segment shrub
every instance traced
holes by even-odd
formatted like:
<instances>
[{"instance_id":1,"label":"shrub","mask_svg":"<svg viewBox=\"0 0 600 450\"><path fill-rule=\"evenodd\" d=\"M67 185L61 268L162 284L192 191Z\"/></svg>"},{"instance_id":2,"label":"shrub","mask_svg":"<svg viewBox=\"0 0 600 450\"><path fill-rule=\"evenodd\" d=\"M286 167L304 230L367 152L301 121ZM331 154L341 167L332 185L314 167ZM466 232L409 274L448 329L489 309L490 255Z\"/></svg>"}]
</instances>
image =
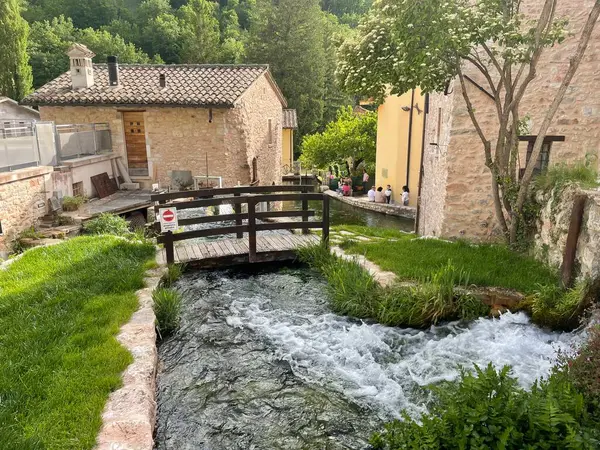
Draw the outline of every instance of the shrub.
<instances>
[{"instance_id":1,"label":"shrub","mask_svg":"<svg viewBox=\"0 0 600 450\"><path fill-rule=\"evenodd\" d=\"M580 348L576 354L568 358L564 358L557 371L567 375L575 387L584 394L589 412L594 416L597 421L600 421L600 326L595 326L590 331L590 335L588 341Z\"/></svg>"},{"instance_id":2,"label":"shrub","mask_svg":"<svg viewBox=\"0 0 600 450\"><path fill-rule=\"evenodd\" d=\"M154 301L154 310L156 317L156 326L160 338L163 339L175 332L179 326L180 320L181 298L180 294L176 290L165 288L159 288L154 291L152 296Z\"/></svg>"},{"instance_id":3,"label":"shrub","mask_svg":"<svg viewBox=\"0 0 600 450\"><path fill-rule=\"evenodd\" d=\"M575 448L597 448L599 433L584 407L584 398L564 376L556 375L533 386L530 393L519 388L508 367L497 372L490 363L484 371L475 365L475 375L463 370L459 381L441 384L430 388L435 397L429 413L424 415L417 421L404 414L404 421L395 421L386 425L384 432L373 434L371 443L375 449L464 449L469 448L516 449L531 448L552 449Z\"/></svg>"},{"instance_id":4,"label":"shrub","mask_svg":"<svg viewBox=\"0 0 600 450\"><path fill-rule=\"evenodd\" d=\"M545 286L540 286L539 289L525 305L525 307L530 313L534 322L541 326L546 326L555 329L571 330L580 325L580 316L591 303L593 298L593 286L587 280L579 283L573 288L565 291L557 285Z\"/></svg>"},{"instance_id":5,"label":"shrub","mask_svg":"<svg viewBox=\"0 0 600 450\"><path fill-rule=\"evenodd\" d=\"M69 196L65 196L62 200L62 209L65 211L74 211L78 210L81 205L85 202L84 198L80 196L75 196L73 197Z\"/></svg>"},{"instance_id":6,"label":"shrub","mask_svg":"<svg viewBox=\"0 0 600 450\"><path fill-rule=\"evenodd\" d=\"M182 275L185 268L185 264L169 264L167 267L167 272L161 280L161 284L165 287L169 287L173 285Z\"/></svg>"},{"instance_id":7,"label":"shrub","mask_svg":"<svg viewBox=\"0 0 600 450\"><path fill-rule=\"evenodd\" d=\"M97 217L85 222L83 227L86 233L91 234L109 234L119 236L129 236L130 234L128 222L123 218L117 215L103 213Z\"/></svg>"}]
</instances>

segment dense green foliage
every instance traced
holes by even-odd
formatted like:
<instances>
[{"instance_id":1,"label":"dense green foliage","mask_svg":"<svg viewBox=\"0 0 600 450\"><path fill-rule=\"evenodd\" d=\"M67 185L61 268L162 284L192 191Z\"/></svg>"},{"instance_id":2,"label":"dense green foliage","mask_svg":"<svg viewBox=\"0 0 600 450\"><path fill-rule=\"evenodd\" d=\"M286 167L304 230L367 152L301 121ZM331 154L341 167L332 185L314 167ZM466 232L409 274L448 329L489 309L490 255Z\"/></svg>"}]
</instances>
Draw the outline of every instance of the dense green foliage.
<instances>
[{"instance_id":1,"label":"dense green foliage","mask_svg":"<svg viewBox=\"0 0 600 450\"><path fill-rule=\"evenodd\" d=\"M160 287L152 293L154 303L153 307L156 317L156 327L160 338L164 339L174 333L179 326L180 321L181 297L179 293L173 289Z\"/></svg>"},{"instance_id":2,"label":"dense green foliage","mask_svg":"<svg viewBox=\"0 0 600 450\"><path fill-rule=\"evenodd\" d=\"M507 246L495 245L474 245L464 242L450 242L434 239L420 239L410 234L395 231L395 237L387 232L387 240L368 242L353 241L345 250L350 253L364 255L384 270L393 272L402 280L412 280L430 276L450 259L461 269L469 273L469 282L479 286L492 286L516 289L525 294L532 294L538 291L541 286L558 286L558 277L554 271L534 259L510 250ZM347 231L353 231L354 227L346 226Z\"/></svg>"},{"instance_id":3,"label":"dense green foliage","mask_svg":"<svg viewBox=\"0 0 600 450\"><path fill-rule=\"evenodd\" d=\"M376 157L377 114L373 112L362 114L354 114L351 107L345 107L338 111L337 120L329 123L323 132L305 136L302 143L302 161L310 166L315 166L324 169L333 164L341 164L350 159L353 163L351 169L362 163L369 169L374 169Z\"/></svg>"},{"instance_id":4,"label":"dense green foliage","mask_svg":"<svg viewBox=\"0 0 600 450\"><path fill-rule=\"evenodd\" d=\"M18 101L30 92L32 87L32 71L28 63L27 42L29 31L29 27L27 23L21 16L20 0L0 0L0 95L8 97Z\"/></svg>"},{"instance_id":5,"label":"dense green foliage","mask_svg":"<svg viewBox=\"0 0 600 450\"><path fill-rule=\"evenodd\" d=\"M34 86L39 87L68 69L68 59L65 53L72 42L81 42L97 54L94 62L105 62L108 55L117 55L121 63L260 63L269 65L291 108L297 108L301 135L320 131L329 121L334 120L338 109L352 103L352 99L340 90L335 77L336 51L341 42L352 33L352 28L370 6L371 0L327 0L320 4L319 0L111 0L92 1L65 0L30 0L24 14L32 29L28 47L33 72Z\"/></svg>"},{"instance_id":6,"label":"dense green foliage","mask_svg":"<svg viewBox=\"0 0 600 450\"><path fill-rule=\"evenodd\" d=\"M139 306L135 291L141 288L147 263L155 253L151 244L134 244L118 238L104 236L75 238L59 245L30 250L6 270L0 272L0 355L0 448L10 450L49 449L92 449L101 424L101 413L109 394L120 386L122 372L131 361L131 355L114 339L119 328Z\"/></svg>"},{"instance_id":7,"label":"dense green foliage","mask_svg":"<svg viewBox=\"0 0 600 450\"><path fill-rule=\"evenodd\" d=\"M358 263L336 257L322 246L300 248L299 253L300 260L317 270L327 279L329 298L332 309L337 313L359 318L373 319L385 325L424 328L443 321L463 319L470 320L489 314L489 309L478 300L469 295L457 292L456 287L466 287L468 280L468 274L462 270L458 269L449 261L430 276L422 279L415 286L395 285L383 289L367 271L362 268Z\"/></svg>"},{"instance_id":8,"label":"dense green foliage","mask_svg":"<svg viewBox=\"0 0 600 450\"><path fill-rule=\"evenodd\" d=\"M132 234L129 229L129 224L125 219L117 215L107 213L103 213L97 217L90 220L84 223L84 229L86 233L99 235L103 234L107 234L124 237Z\"/></svg>"},{"instance_id":9,"label":"dense green foliage","mask_svg":"<svg viewBox=\"0 0 600 450\"><path fill-rule=\"evenodd\" d=\"M463 371L459 382L445 383L431 388L435 396L429 413L420 418L420 423L408 417L403 421L395 421L387 425L385 431L374 435L371 442L375 448L392 450L401 449L427 450L448 449L587 449L598 448L600 436L598 425L587 411L586 400L569 379L560 373L555 373L548 380L535 383L530 392L519 388L508 367L497 372L490 364L486 369L475 368L475 374Z\"/></svg>"},{"instance_id":10,"label":"dense green foliage","mask_svg":"<svg viewBox=\"0 0 600 450\"><path fill-rule=\"evenodd\" d=\"M564 358L561 365L558 370L569 377L577 389L584 394L588 410L599 423L600 420L600 326L597 325L590 329L588 341L584 343L574 356Z\"/></svg>"}]
</instances>

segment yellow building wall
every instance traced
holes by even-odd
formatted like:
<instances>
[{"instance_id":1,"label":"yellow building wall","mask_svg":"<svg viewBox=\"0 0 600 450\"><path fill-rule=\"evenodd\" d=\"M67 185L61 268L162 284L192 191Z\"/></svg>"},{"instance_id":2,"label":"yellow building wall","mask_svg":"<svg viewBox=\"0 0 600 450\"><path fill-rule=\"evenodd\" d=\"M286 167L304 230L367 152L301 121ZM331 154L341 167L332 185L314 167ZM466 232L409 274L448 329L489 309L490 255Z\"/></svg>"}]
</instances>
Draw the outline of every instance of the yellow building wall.
<instances>
[{"instance_id":1,"label":"yellow building wall","mask_svg":"<svg viewBox=\"0 0 600 450\"><path fill-rule=\"evenodd\" d=\"M408 205L416 207L417 201L418 188L425 113L425 98L419 88L415 92L412 122L412 133L410 151L410 165L407 184L408 146L410 111L405 111L401 108L411 106L412 90L400 96L390 95L378 109L378 119L377 144L375 186L385 188L388 183L392 187L394 203L401 204L402 186L408 185L410 193Z\"/></svg>"},{"instance_id":2,"label":"yellow building wall","mask_svg":"<svg viewBox=\"0 0 600 450\"><path fill-rule=\"evenodd\" d=\"M282 163L283 167L287 167L290 172L291 170L291 166L293 162L293 129L283 129L283 146Z\"/></svg>"}]
</instances>

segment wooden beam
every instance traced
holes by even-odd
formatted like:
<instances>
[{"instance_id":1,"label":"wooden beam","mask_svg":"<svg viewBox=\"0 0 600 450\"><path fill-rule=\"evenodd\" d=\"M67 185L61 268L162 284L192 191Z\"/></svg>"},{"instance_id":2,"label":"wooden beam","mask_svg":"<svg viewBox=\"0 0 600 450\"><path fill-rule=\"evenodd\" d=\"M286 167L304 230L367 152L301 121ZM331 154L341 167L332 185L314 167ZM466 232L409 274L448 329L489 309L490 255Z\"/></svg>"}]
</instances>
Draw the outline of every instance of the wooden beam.
<instances>
[{"instance_id":1,"label":"wooden beam","mask_svg":"<svg viewBox=\"0 0 600 450\"><path fill-rule=\"evenodd\" d=\"M571 218L561 269L561 281L564 288L568 288L572 286L574 275L574 269L576 257L578 241L581 229L587 196L583 194L575 196Z\"/></svg>"},{"instance_id":2,"label":"wooden beam","mask_svg":"<svg viewBox=\"0 0 600 450\"><path fill-rule=\"evenodd\" d=\"M175 199L186 198L208 198L220 195L258 194L284 192L314 192L315 186L311 185L275 185L273 186L246 186L223 188L202 189L193 191L181 191L162 194L155 194L151 196L151 201L156 202L166 201Z\"/></svg>"}]
</instances>

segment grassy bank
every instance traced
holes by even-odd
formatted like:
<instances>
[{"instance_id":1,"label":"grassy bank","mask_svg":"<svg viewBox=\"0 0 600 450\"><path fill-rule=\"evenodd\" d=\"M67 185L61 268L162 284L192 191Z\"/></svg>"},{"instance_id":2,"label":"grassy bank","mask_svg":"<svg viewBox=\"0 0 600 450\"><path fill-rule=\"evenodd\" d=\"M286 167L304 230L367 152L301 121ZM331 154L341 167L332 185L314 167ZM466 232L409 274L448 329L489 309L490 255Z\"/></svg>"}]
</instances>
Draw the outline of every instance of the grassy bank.
<instances>
[{"instance_id":1,"label":"grassy bank","mask_svg":"<svg viewBox=\"0 0 600 450\"><path fill-rule=\"evenodd\" d=\"M92 449L101 424L101 413L110 392L119 387L121 373L131 361L131 356L115 339L116 333L138 307L135 291L143 286L143 275L155 253L152 245L132 243L115 237L99 236L77 238L56 246L31 250L0 274L0 410L0 446L4 449Z\"/></svg>"},{"instance_id":2,"label":"grassy bank","mask_svg":"<svg viewBox=\"0 0 600 450\"><path fill-rule=\"evenodd\" d=\"M542 286L557 285L558 281L557 272L530 257L514 252L502 245L472 245L465 242L449 242L433 239L418 239L413 235L391 230L375 230L371 232L360 227L347 226L333 231L339 233L343 231L364 236L379 236L383 238L366 241L357 240L349 235L344 235L346 240L342 246L347 253L363 255L383 269L395 273L400 280L415 280L432 275L450 260L458 268L469 273L469 283L481 286L492 286L515 289L525 294L535 293Z\"/></svg>"},{"instance_id":3,"label":"grassy bank","mask_svg":"<svg viewBox=\"0 0 600 450\"><path fill-rule=\"evenodd\" d=\"M415 286L396 285L384 288L379 285L368 272L355 262L342 259L330 253L325 247L318 245L303 248L298 251L301 260L320 272L328 281L328 292L331 307L336 313L355 317L375 320L384 325L423 328L442 321L463 319L468 320L488 314L489 309L478 300L467 294L458 294L454 288L458 286L466 287L468 283L468 274L448 262L428 277L424 278Z\"/></svg>"}]
</instances>

